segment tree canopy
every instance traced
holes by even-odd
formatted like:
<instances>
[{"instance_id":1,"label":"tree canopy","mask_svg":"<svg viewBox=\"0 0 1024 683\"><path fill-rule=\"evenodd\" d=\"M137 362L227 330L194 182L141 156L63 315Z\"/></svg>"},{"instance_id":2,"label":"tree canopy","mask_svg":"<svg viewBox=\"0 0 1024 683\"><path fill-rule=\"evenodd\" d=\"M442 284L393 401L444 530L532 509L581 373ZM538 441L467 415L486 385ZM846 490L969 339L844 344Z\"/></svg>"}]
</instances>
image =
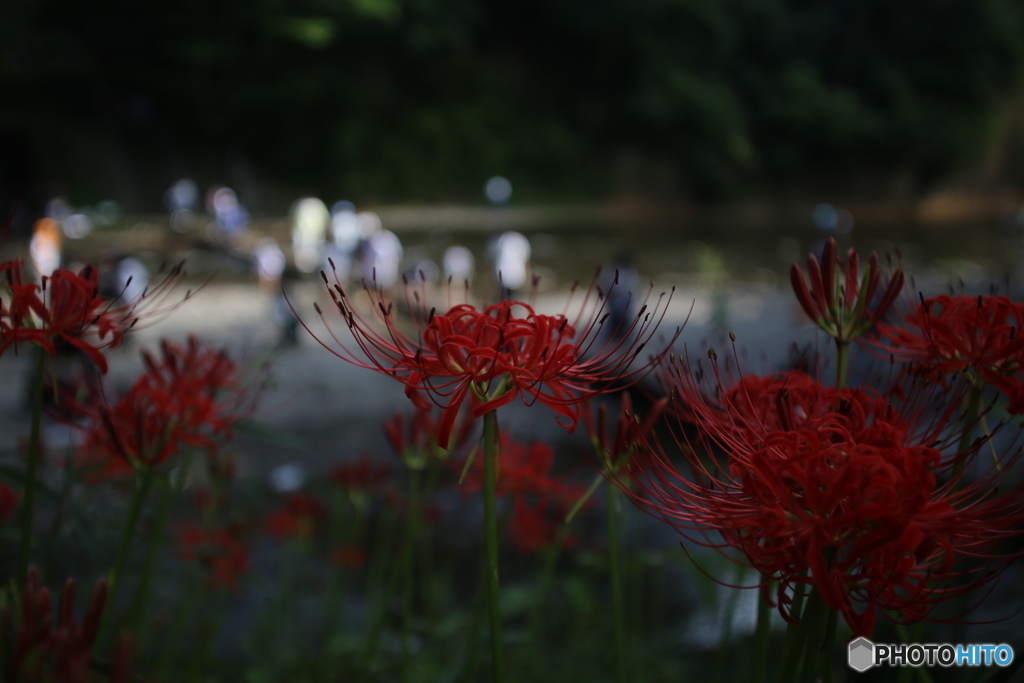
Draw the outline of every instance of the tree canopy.
<instances>
[{"instance_id":1,"label":"tree canopy","mask_svg":"<svg viewBox=\"0 0 1024 683\"><path fill-rule=\"evenodd\" d=\"M1015 94L1024 57L1024 9L1018 0L498 0L182 0L171 4L121 0L6 0L0 22L0 184L56 185L98 199L148 179L156 185L183 174L209 178L238 172L239 165L293 191L304 187L361 200L480 200L483 180L497 173L512 178L519 198L549 200L636 190L699 198L747 196L784 187L907 177L919 189L975 158L988 142L1002 106Z\"/></svg>"}]
</instances>

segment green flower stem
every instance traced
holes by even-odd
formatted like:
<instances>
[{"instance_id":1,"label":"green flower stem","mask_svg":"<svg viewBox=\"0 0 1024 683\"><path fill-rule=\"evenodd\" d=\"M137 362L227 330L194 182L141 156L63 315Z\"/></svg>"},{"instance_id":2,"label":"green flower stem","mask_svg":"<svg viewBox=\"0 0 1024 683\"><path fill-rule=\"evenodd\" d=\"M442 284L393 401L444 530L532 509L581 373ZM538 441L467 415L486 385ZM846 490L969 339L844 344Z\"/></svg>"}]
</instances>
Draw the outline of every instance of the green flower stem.
<instances>
[{"instance_id":1,"label":"green flower stem","mask_svg":"<svg viewBox=\"0 0 1024 683\"><path fill-rule=\"evenodd\" d=\"M801 620L800 629L804 631L803 644L805 649L803 662L802 673L799 679L802 683L815 683L819 680L818 675L819 665L830 669L831 663L831 651L825 649L827 645L824 630L831 611L825 604L817 590L814 590L807 604L804 615Z\"/></svg>"},{"instance_id":2,"label":"green flower stem","mask_svg":"<svg viewBox=\"0 0 1024 683\"><path fill-rule=\"evenodd\" d=\"M198 650L192 660L190 674L186 680L209 680L206 676L210 661L214 656L214 651L219 639L221 628L226 612L230 595L228 589L221 587L214 592L212 609L207 613L206 617L201 619L198 629Z\"/></svg>"},{"instance_id":3,"label":"green flower stem","mask_svg":"<svg viewBox=\"0 0 1024 683\"><path fill-rule=\"evenodd\" d=\"M504 676L499 577L498 538L496 507L496 490L498 443L498 428L496 412L492 410L484 415L484 513L488 592L489 598L491 645L492 655L492 683L501 683Z\"/></svg>"},{"instance_id":4,"label":"green flower stem","mask_svg":"<svg viewBox=\"0 0 1024 683\"><path fill-rule=\"evenodd\" d=\"M770 585L758 591L759 595L755 636L755 646L754 667L751 679L752 683L766 683L767 679L768 659L770 646L771 626L771 608L766 597L770 592ZM768 577L762 575L762 581L767 581Z\"/></svg>"},{"instance_id":5,"label":"green flower stem","mask_svg":"<svg viewBox=\"0 0 1024 683\"><path fill-rule=\"evenodd\" d=\"M323 640L320 651L326 654L316 659L313 679L322 683L328 683L333 677L331 657L327 656L330 651L331 637L338 624L338 618L342 605L342 598L345 586L346 572L344 567L340 564L332 568L323 628ZM335 489L331 494L329 517L328 538L331 545L338 543L342 548L349 538L359 538L359 532L349 533L346 515L343 514L341 496ZM356 519L353 524L357 530L361 527L361 519Z\"/></svg>"},{"instance_id":6,"label":"green flower stem","mask_svg":"<svg viewBox=\"0 0 1024 683\"><path fill-rule=\"evenodd\" d=\"M33 397L29 448L27 462L23 507L19 570L20 581L23 586L26 580L31 556L35 488L38 462L40 458L40 428L46 355L40 347L37 351L37 364L34 378Z\"/></svg>"},{"instance_id":7,"label":"green flower stem","mask_svg":"<svg viewBox=\"0 0 1024 683\"><path fill-rule=\"evenodd\" d=\"M645 569L643 557L643 551L642 526L638 525L634 527L635 535L632 539L632 550L627 550L627 556L630 567L632 596L628 604L627 631L629 638L629 651L634 653L634 657L631 663L631 669L634 681L646 681L645 668L646 657L641 653L646 642L645 635ZM634 514L632 505L628 505L623 507L626 515ZM639 650L640 656L635 655Z\"/></svg>"},{"instance_id":8,"label":"green flower stem","mask_svg":"<svg viewBox=\"0 0 1024 683\"><path fill-rule=\"evenodd\" d=\"M822 651L824 655L822 663L821 683L831 683L832 679L832 662L837 630L839 612L833 609L829 609L828 614L828 619Z\"/></svg>"},{"instance_id":9,"label":"green flower stem","mask_svg":"<svg viewBox=\"0 0 1024 683\"><path fill-rule=\"evenodd\" d=\"M114 563L109 578L106 604L101 617L100 632L107 616L113 611L116 602L115 597L121 580L127 555L144 501L153 483L155 476L155 469L150 466L144 466L142 474L135 479L135 490Z\"/></svg>"},{"instance_id":10,"label":"green flower stem","mask_svg":"<svg viewBox=\"0 0 1024 683\"><path fill-rule=\"evenodd\" d=\"M625 637L623 619L623 601L618 551L616 506L617 500L617 489L610 483L606 483L606 518L608 546L609 578L611 593L613 626L617 683L623 683L627 680L626 669Z\"/></svg>"},{"instance_id":11,"label":"green flower stem","mask_svg":"<svg viewBox=\"0 0 1024 683\"><path fill-rule=\"evenodd\" d=\"M416 549L417 554L421 589L428 615L433 618L437 618L444 609L442 597L439 593L437 574L431 541L428 535L419 533L418 537L419 543ZM432 459L426 478L425 486L420 492L419 499L423 501L431 500L436 489L441 470L441 462L436 459Z\"/></svg>"},{"instance_id":12,"label":"green flower stem","mask_svg":"<svg viewBox=\"0 0 1024 683\"><path fill-rule=\"evenodd\" d=\"M160 490L160 497L157 517L150 534L143 563L142 574L131 603L128 620L129 628L132 633L139 634L145 604L148 594L157 550L160 544L175 494L170 483L163 478L158 485Z\"/></svg>"},{"instance_id":13,"label":"green flower stem","mask_svg":"<svg viewBox=\"0 0 1024 683\"><path fill-rule=\"evenodd\" d=\"M537 584L537 593L535 597L529 622L529 642L540 645L540 641L544 614L547 603L547 596L551 589L564 542L568 534L569 523L564 521L559 527L552 542L545 549L540 579Z\"/></svg>"},{"instance_id":14,"label":"green flower stem","mask_svg":"<svg viewBox=\"0 0 1024 683\"><path fill-rule=\"evenodd\" d=\"M895 629L902 643L907 644L920 643L923 638L925 621L917 621L909 631L904 624L896 624ZM921 683L932 683L932 679L926 667L902 667L897 678L897 683L909 683L916 676Z\"/></svg>"},{"instance_id":15,"label":"green flower stem","mask_svg":"<svg viewBox=\"0 0 1024 683\"><path fill-rule=\"evenodd\" d=\"M804 616L804 595L798 592L794 597L793 605L790 616L798 622L788 624L781 659L779 683L792 683L802 654L803 640L806 634L802 623Z\"/></svg>"},{"instance_id":16,"label":"green flower stem","mask_svg":"<svg viewBox=\"0 0 1024 683\"><path fill-rule=\"evenodd\" d=\"M837 340L837 364L836 387L842 388L846 387L848 367L848 354L849 342L842 342Z\"/></svg>"},{"instance_id":17,"label":"green flower stem","mask_svg":"<svg viewBox=\"0 0 1024 683\"><path fill-rule=\"evenodd\" d=\"M602 483L606 481L606 476L605 472L599 472L595 477L582 496L576 500L565 516L565 524L570 523L575 516L586 503Z\"/></svg>"},{"instance_id":18,"label":"green flower stem","mask_svg":"<svg viewBox=\"0 0 1024 683\"><path fill-rule=\"evenodd\" d=\"M483 603L484 605L483 594L487 570L486 563L482 562L480 567L481 573L480 580L477 585L475 598L471 615L467 620L468 629L464 639L465 645L465 657L461 669L462 675L457 680L470 682L479 680L478 672L479 668L479 653L481 649L478 645L480 632L484 614Z\"/></svg>"},{"instance_id":19,"label":"green flower stem","mask_svg":"<svg viewBox=\"0 0 1024 683\"><path fill-rule=\"evenodd\" d=\"M403 551L400 560L403 588L401 631L402 650L401 655L401 668L403 681L409 681L409 672L408 663L411 648L410 637L413 603L415 564L414 550L418 533L419 501L419 471L409 469L408 506L406 524L406 541L403 545Z\"/></svg>"},{"instance_id":20,"label":"green flower stem","mask_svg":"<svg viewBox=\"0 0 1024 683\"><path fill-rule=\"evenodd\" d=\"M730 651L730 646L734 624L734 618L741 593L737 588L730 592L726 605L721 637L718 646L713 666L711 679L713 683L719 683L722 679L724 672L727 653ZM733 581L733 585L741 585L746 567L737 563Z\"/></svg>"},{"instance_id":21,"label":"green flower stem","mask_svg":"<svg viewBox=\"0 0 1024 683\"><path fill-rule=\"evenodd\" d=\"M982 394L982 388L972 382L968 395L963 421L963 430L958 447L957 460L952 471L952 476L954 480L958 479L966 463L965 453L971 446L973 432L977 423L980 410Z\"/></svg>"},{"instance_id":22,"label":"green flower stem","mask_svg":"<svg viewBox=\"0 0 1024 683\"><path fill-rule=\"evenodd\" d=\"M162 681L173 680L169 675L176 656L180 651L193 617L201 604L205 604L208 599L208 591L203 572L197 567L189 565L185 568L189 574L182 589L183 600L176 602L178 607L175 611L174 618L166 636L160 644L158 657L153 669L155 673L154 680Z\"/></svg>"},{"instance_id":23,"label":"green flower stem","mask_svg":"<svg viewBox=\"0 0 1024 683\"><path fill-rule=\"evenodd\" d=\"M407 549L411 540L406 532L402 538L399 550L399 562L397 567L389 574L383 594L383 601L380 605L369 633L360 661L359 670L365 672L372 662L372 659L385 626L388 614L388 607L398 587L399 580L403 577L403 559L407 553ZM371 590L370 594L376 594L377 590Z\"/></svg>"}]
</instances>

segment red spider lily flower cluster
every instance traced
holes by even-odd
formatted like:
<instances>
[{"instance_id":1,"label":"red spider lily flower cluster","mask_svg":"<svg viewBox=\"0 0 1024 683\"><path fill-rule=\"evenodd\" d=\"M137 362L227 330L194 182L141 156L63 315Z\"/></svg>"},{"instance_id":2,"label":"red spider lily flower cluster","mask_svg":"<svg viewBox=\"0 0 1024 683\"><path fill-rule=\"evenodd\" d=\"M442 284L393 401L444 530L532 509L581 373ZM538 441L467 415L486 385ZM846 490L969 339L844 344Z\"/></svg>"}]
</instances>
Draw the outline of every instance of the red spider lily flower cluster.
<instances>
[{"instance_id":1,"label":"red spider lily flower cluster","mask_svg":"<svg viewBox=\"0 0 1024 683\"><path fill-rule=\"evenodd\" d=\"M606 470L611 471L627 464L631 457L647 443L649 436L670 402L667 398L657 399L646 418L641 421L640 417L633 412L632 400L627 392L622 392L619 412L614 425L614 432L610 434L608 428L608 406L604 402L594 411L589 403L585 405L582 414L585 428L597 452L597 456Z\"/></svg>"},{"instance_id":2,"label":"red spider lily flower cluster","mask_svg":"<svg viewBox=\"0 0 1024 683\"><path fill-rule=\"evenodd\" d=\"M807 273L810 284L810 290L799 267L795 262L791 268L791 279L796 298L807 315L820 327L840 343L846 343L858 337L878 322L892 305L904 287L904 275L902 269L897 269L890 277L877 302L874 301L883 278L875 252L870 257L867 272L861 278L859 258L855 250L849 250L845 267L838 262L836 241L830 237L825 244L821 266L813 254L808 256Z\"/></svg>"},{"instance_id":3,"label":"red spider lily flower cluster","mask_svg":"<svg viewBox=\"0 0 1024 683\"><path fill-rule=\"evenodd\" d=\"M282 508L274 512L266 519L265 528L268 535L279 540L286 540L292 538L308 539L314 535L319 524L323 522L328 512L324 504L303 494L294 494L289 496Z\"/></svg>"},{"instance_id":4,"label":"red spider lily flower cluster","mask_svg":"<svg viewBox=\"0 0 1024 683\"><path fill-rule=\"evenodd\" d=\"M872 346L892 355L898 361L932 365L934 369L951 374L968 372L977 385L986 383L995 387L1009 398L1008 411L1012 414L1024 413L1024 335L1019 334L1024 322L1024 304L1017 303L1004 296L943 295L927 298L921 297L920 304L909 314L903 316L894 324L879 325L879 338L871 342Z\"/></svg>"},{"instance_id":5,"label":"red spider lily flower cluster","mask_svg":"<svg viewBox=\"0 0 1024 683\"><path fill-rule=\"evenodd\" d=\"M0 271L5 274L10 300L6 304L0 298L0 354L9 346L25 343L37 344L49 354L54 355L59 344L66 343L86 353L103 374L109 367L101 349L119 347L126 332L136 326L142 313L161 303L183 273L183 264L178 264L159 282L134 301L123 304L110 303L98 295L99 276L95 268L87 266L79 273L59 268L49 277L44 277L41 285L24 281L22 260L16 259L0 263Z\"/></svg>"},{"instance_id":6,"label":"red spider lily flower cluster","mask_svg":"<svg viewBox=\"0 0 1024 683\"><path fill-rule=\"evenodd\" d=\"M92 680L91 651L96 640L107 595L107 581L102 579L97 585L80 624L74 617L74 580L68 578L61 596L56 624L52 623L52 601L49 591L40 585L37 570L30 568L21 598L19 624L13 625L10 610L5 606L0 609L0 634L4 635L0 647L0 668L6 681L24 681L28 683L42 683L46 681L58 681L62 683L87 683ZM118 641L110 667L108 680L112 683L123 683L129 680L132 649L128 637L121 637ZM7 633L15 625L13 638L8 642Z\"/></svg>"},{"instance_id":7,"label":"red spider lily flower cluster","mask_svg":"<svg viewBox=\"0 0 1024 683\"><path fill-rule=\"evenodd\" d=\"M677 373L674 387L697 417L697 436L683 438L687 464L683 472L658 449L652 449L629 475L641 488L632 498L675 527L692 543L739 550L752 567L778 583L777 602L784 617L793 621L792 597L813 585L827 606L840 611L856 634L870 635L879 612L895 615L902 623L926 619L933 604L992 580L1009 560L991 546L1018 533L1024 517L1024 491L1019 486L999 493L1003 473L993 472L965 486L960 477L950 477L954 463L977 453L945 455L936 447L956 410L950 407L938 420L904 413L871 390L828 388L801 371L769 377L747 376L728 389L718 384L720 400L711 400L687 369ZM961 559L985 560L961 569Z\"/></svg>"},{"instance_id":8,"label":"red spider lily flower cluster","mask_svg":"<svg viewBox=\"0 0 1024 683\"><path fill-rule=\"evenodd\" d=\"M345 361L383 373L405 383L405 394L421 409L436 404L444 410L438 429L438 444L445 449L461 405L470 397L474 416L478 417L520 397L528 404L539 402L557 411L564 426L571 430L579 420L579 402L604 391L612 384L636 382L652 369L680 332L646 363L633 363L655 335L672 295L661 295L653 306L648 306L649 293L629 327L613 337L603 326L608 317L607 298L593 285L587 292L576 316L539 314L528 303L505 301L480 310L468 304L455 305L444 313L423 314L418 295L410 305L419 335L414 339L401 332L394 318L392 305L384 303L376 293L370 293L377 321L362 318L338 282L332 286L322 272L329 293L359 350L351 349L332 331L320 309L316 308L338 349L317 338L323 346Z\"/></svg>"},{"instance_id":9,"label":"red spider lily flower cluster","mask_svg":"<svg viewBox=\"0 0 1024 683\"><path fill-rule=\"evenodd\" d=\"M184 524L177 531L178 554L182 559L200 563L208 573L208 581L211 586L234 590L238 587L240 578L250 567L250 558L248 548L241 538L242 532L238 526L229 526L221 528L207 528L194 524Z\"/></svg>"},{"instance_id":10,"label":"red spider lily flower cluster","mask_svg":"<svg viewBox=\"0 0 1024 683\"><path fill-rule=\"evenodd\" d=\"M572 505L586 493L586 487L566 481L551 472L555 455L549 445L537 442L525 446L502 434L501 443L500 469L495 495L512 497L512 507L508 528L511 544L522 552L533 552L552 542L558 524ZM483 490L484 479L482 459L477 459L466 475L462 487L465 494Z\"/></svg>"},{"instance_id":11,"label":"red spider lily flower cluster","mask_svg":"<svg viewBox=\"0 0 1024 683\"><path fill-rule=\"evenodd\" d=\"M443 461L452 453L468 442L474 425L471 415L464 411L462 423L454 428L454 437L450 437L447 447L438 446L438 421L430 408L414 407L413 415L407 416L402 412L396 413L384 423L385 436L396 453L400 456L407 466L416 469L423 469L431 459Z\"/></svg>"},{"instance_id":12,"label":"red spider lily flower cluster","mask_svg":"<svg viewBox=\"0 0 1024 683\"><path fill-rule=\"evenodd\" d=\"M235 424L253 414L257 393L243 386L240 369L223 351L205 348L193 336L183 347L167 341L161 343L161 357L143 354L146 370L125 394L111 405L100 398L78 409L87 418L83 443L79 450L83 464L96 469L92 476L111 477L129 475L139 468L159 465L183 447L199 448L214 453L219 439L229 437Z\"/></svg>"}]
</instances>

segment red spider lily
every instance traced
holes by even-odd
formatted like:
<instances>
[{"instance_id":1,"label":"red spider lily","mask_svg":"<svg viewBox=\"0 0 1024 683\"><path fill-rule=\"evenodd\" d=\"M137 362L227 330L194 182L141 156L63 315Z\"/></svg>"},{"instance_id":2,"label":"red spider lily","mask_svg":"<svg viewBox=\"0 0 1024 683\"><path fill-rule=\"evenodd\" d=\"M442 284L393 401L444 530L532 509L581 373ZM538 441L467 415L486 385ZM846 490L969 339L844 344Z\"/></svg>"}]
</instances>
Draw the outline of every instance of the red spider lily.
<instances>
[{"instance_id":1,"label":"red spider lily","mask_svg":"<svg viewBox=\"0 0 1024 683\"><path fill-rule=\"evenodd\" d=\"M649 414L641 421L640 417L633 412L632 400L627 392L622 392L619 412L610 439L608 428L607 404L603 403L596 409L596 418L589 402L583 407L582 416L585 428L604 467L610 471L625 464L646 442L654 427L660 419L669 402L667 398L658 399L653 405Z\"/></svg>"},{"instance_id":2,"label":"red spider lily","mask_svg":"<svg viewBox=\"0 0 1024 683\"><path fill-rule=\"evenodd\" d=\"M265 522L265 528L268 535L279 540L285 540L291 538L311 538L314 534L317 527L323 520L327 513L326 507L322 503L302 494L292 494L286 501L284 506L270 515Z\"/></svg>"},{"instance_id":3,"label":"red spider lily","mask_svg":"<svg viewBox=\"0 0 1024 683\"><path fill-rule=\"evenodd\" d=\"M878 266L877 254L872 253L866 273L861 279L857 252L849 249L845 268L838 261L836 240L829 238L825 243L821 267L813 254L808 256L807 272L811 287L809 291L800 267L794 263L791 268L791 282L798 301L805 312L816 324L841 343L849 342L867 331L883 317L903 289L904 277L902 269L898 269L892 274L876 304L874 300L882 279L882 273Z\"/></svg>"},{"instance_id":4,"label":"red spider lily","mask_svg":"<svg viewBox=\"0 0 1024 683\"><path fill-rule=\"evenodd\" d=\"M0 524L4 523L10 517L17 505L17 496L14 491L5 485L0 484Z\"/></svg>"},{"instance_id":5,"label":"red spider lily","mask_svg":"<svg viewBox=\"0 0 1024 683\"><path fill-rule=\"evenodd\" d=\"M9 346L21 343L35 343L53 356L59 343L66 343L86 353L103 374L109 367L100 349L120 346L126 332L135 327L144 311L151 313L166 313L174 307L158 308L183 273L183 264L178 264L158 283L135 300L126 304L116 304L106 301L98 295L98 272L89 265L79 273L59 268L39 285L24 282L22 260L17 259L0 263L0 272L5 272L10 298L8 305L0 301L0 354Z\"/></svg>"},{"instance_id":6,"label":"red spider lily","mask_svg":"<svg viewBox=\"0 0 1024 683\"><path fill-rule=\"evenodd\" d=\"M549 445L537 442L527 446L513 441L505 435L501 435L500 471L496 487L496 495L512 497L512 514L509 520L509 535L514 546L525 553L536 550L553 541L557 525L571 505L585 494L587 487L565 481L551 472L555 455ZM482 459L477 459L466 474L462 488L466 494L482 490L484 480Z\"/></svg>"},{"instance_id":7,"label":"red spider lily","mask_svg":"<svg viewBox=\"0 0 1024 683\"><path fill-rule=\"evenodd\" d=\"M374 463L369 456L364 454L359 459L336 466L330 471L329 475L333 482L346 491L351 492L374 492L380 489L388 481L390 474L390 467L385 463Z\"/></svg>"},{"instance_id":8,"label":"red spider lily","mask_svg":"<svg viewBox=\"0 0 1024 683\"><path fill-rule=\"evenodd\" d=\"M1024 335L1018 334L1024 324L1024 304L1014 302L1005 296L993 296L943 295L922 299L913 312L902 317L897 324L879 325L879 338L870 344L900 361L928 364L941 371L952 374L968 371L976 382L985 382L995 387L1010 399L1009 412L1016 415L1024 411Z\"/></svg>"},{"instance_id":9,"label":"red spider lily","mask_svg":"<svg viewBox=\"0 0 1024 683\"><path fill-rule=\"evenodd\" d=\"M107 594L106 579L99 581L80 624L73 616L74 602L74 580L69 578L62 592L55 625L52 618L52 601L49 591L40 585L37 571L31 567L26 578L25 589L21 595L19 622L15 628L13 642L0 649L0 671L4 671L4 680L37 683L45 681L59 681L63 683L88 683L91 679L91 650L96 640ZM130 641L122 636L117 643L108 680L112 683L128 681L131 655ZM7 634L11 625L11 613L5 605L0 611L0 633Z\"/></svg>"},{"instance_id":10,"label":"red spider lily","mask_svg":"<svg viewBox=\"0 0 1024 683\"><path fill-rule=\"evenodd\" d=\"M162 342L162 356L156 359L148 353L142 354L147 371L140 376L128 391L112 404L98 398L77 410L87 418L83 443L79 450L82 462L99 469L91 474L103 477L129 475L140 467L152 467L164 462L182 447L202 448L214 453L219 439L229 438L235 424L252 414L257 394L242 386L239 367L223 352L204 348L192 336L185 348L166 341Z\"/></svg>"},{"instance_id":11,"label":"red spider lily","mask_svg":"<svg viewBox=\"0 0 1024 683\"><path fill-rule=\"evenodd\" d=\"M414 469L423 469L430 459L443 460L468 442L474 425L471 415L464 413L462 424L455 431L454 441L450 440L447 448L438 445L438 422L435 418L430 407L425 408L415 407L413 414L408 417L402 412L396 413L384 423L385 434L394 451L402 458L406 465Z\"/></svg>"},{"instance_id":12,"label":"red spider lily","mask_svg":"<svg viewBox=\"0 0 1024 683\"><path fill-rule=\"evenodd\" d=\"M573 321L563 314L554 316L537 313L528 303L505 301L480 310L468 304L456 305L445 313L422 315L418 292L410 306L418 332L416 340L402 333L392 314L392 305L383 302L379 293L371 293L377 324L361 317L337 280L332 288L325 273L321 275L359 350L350 349L330 328L318 305L316 309L339 351L313 335L326 348L343 360L386 374L406 384L405 394L421 409L436 404L445 409L438 427L438 445L447 449L455 418L467 398L475 399L471 410L478 417L512 401L519 395L528 405L538 401L558 412L563 425L572 430L579 419L578 402L605 391L613 383L631 384L650 371L680 332L647 362L635 367L634 361L655 335L672 295L660 296L652 309L647 303L651 292L628 328L611 337L605 329L607 299L594 285L589 289Z\"/></svg>"},{"instance_id":13,"label":"red spider lily","mask_svg":"<svg viewBox=\"0 0 1024 683\"><path fill-rule=\"evenodd\" d=\"M949 477L957 463L976 456L978 445L968 453L942 454L942 436L956 413L951 406L936 420L912 411L926 402L902 404L903 412L872 391L826 387L803 373L793 372L767 378L746 377L729 389L722 388L715 364L721 400L710 400L687 369L676 374L673 387L699 419L697 436L683 437L684 472L659 448L652 448L628 474L641 488L632 498L699 545L740 550L749 564L778 585L778 607L790 621L793 595L812 585L827 606L840 611L856 634L870 635L879 610L907 623L927 618L933 604L991 581L1010 560L991 548L994 543L1017 534L1024 519L1024 491L1020 486L998 493L1003 474L995 470L966 486L960 477Z\"/></svg>"},{"instance_id":14,"label":"red spider lily","mask_svg":"<svg viewBox=\"0 0 1024 683\"><path fill-rule=\"evenodd\" d=\"M186 524L177 529L178 555L187 561L197 561L207 570L210 586L236 589L240 579L251 565L248 549L240 538L241 530L235 526L211 529L192 524Z\"/></svg>"}]
</instances>

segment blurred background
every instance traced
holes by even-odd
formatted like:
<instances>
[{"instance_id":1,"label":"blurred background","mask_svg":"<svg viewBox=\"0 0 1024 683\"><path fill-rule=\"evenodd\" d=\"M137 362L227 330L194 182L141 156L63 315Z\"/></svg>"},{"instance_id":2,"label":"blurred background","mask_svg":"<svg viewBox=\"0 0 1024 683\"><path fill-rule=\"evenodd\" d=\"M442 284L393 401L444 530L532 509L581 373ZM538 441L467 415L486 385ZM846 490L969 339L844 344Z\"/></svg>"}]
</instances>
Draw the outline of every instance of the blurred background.
<instances>
[{"instance_id":1,"label":"blurred background","mask_svg":"<svg viewBox=\"0 0 1024 683\"><path fill-rule=\"evenodd\" d=\"M183 259L200 294L133 337L132 348L111 353L110 383L123 390L142 369L137 350L194 332L255 365L272 357L274 377L257 418L266 430L242 432L229 451L241 480L276 495L300 490L330 468L366 454L389 458L380 420L409 406L398 383L335 359L297 324L293 310L324 340L313 304L332 310L318 273L332 268L345 286L369 279L400 298L403 274L434 298L467 296L477 302L535 288L542 311L560 311L573 280L589 281L598 265L617 267L627 288L678 288L664 327L688 321L680 346L735 332L751 372L786 365L791 345L816 341L789 290L788 268L834 236L845 247L898 259L927 296L953 287L1019 293L1024 259L1024 3L1019 0L527 0L181 0L172 3L117 0L4 0L0 8L0 257L30 260L35 277L89 260L99 266L104 297L132 299L162 264ZM682 638L699 650L729 640L735 612L736 635L753 629L753 591L726 606L700 573L665 569L661 553L680 552L675 534L639 520L652 559L637 553L637 563L650 569L667 652ZM7 353L0 361L0 376L18 386L0 394L0 452L13 453L26 434L31 355ZM503 431L548 441L578 464L586 436L567 437L554 420L512 405L502 416ZM978 617L980 643L1013 631L1002 606L1020 604L1018 591ZM255 585L274 585L273 552L264 548ZM57 424L46 424L45 442L56 449L72 438ZM237 616L259 602L249 591ZM679 680L680 663L663 680Z\"/></svg>"},{"instance_id":2,"label":"blurred background","mask_svg":"<svg viewBox=\"0 0 1024 683\"><path fill-rule=\"evenodd\" d=\"M902 262L918 287L930 294L959 284L1015 290L1024 256L1024 8L1020 0L630 0L563 1L361 0L126 2L122 0L8 0L0 13L0 199L5 226L0 257L26 257L37 276L87 260L100 266L105 296L131 299L162 264L184 258L196 285L217 274L202 294L141 336L143 344L193 331L257 355L276 348L292 388L267 416L283 425L310 419L323 426L323 443L309 452L332 452L334 424L324 412L379 414L379 406L341 399L312 413L293 397L364 373L337 362L297 325L292 307L309 323L316 300L327 302L318 271L334 269L343 285L376 279L389 295L400 295L402 275L440 297L468 282L471 300L492 300L504 290L523 295L535 280L541 304L558 311L573 280L589 281L598 265L617 267L627 288L679 286L668 321L689 320L684 340L733 331L775 362L806 328L789 291L787 269L828 238ZM353 418L351 429L379 444L379 430ZM133 351L114 360L129 377L139 367ZM260 458L287 461L286 448Z\"/></svg>"},{"instance_id":3,"label":"blurred background","mask_svg":"<svg viewBox=\"0 0 1024 683\"><path fill-rule=\"evenodd\" d=\"M1020 77L1024 53L1024 12L1017 0L858 0L636 0L473 2L466 0L338 0L136 3L119 1L9 0L0 25L0 197L19 206L19 229L57 195L79 208L114 200L125 214L162 212L164 192L180 177L192 178L201 189L229 185L253 215L281 215L302 191L363 204L484 204L483 184L492 175L511 180L514 206L562 205L719 206L741 201L759 209L735 218L748 221L789 218L786 208L825 200L851 206L859 221L988 217L1013 201L1024 174L1024 97Z\"/></svg>"}]
</instances>

